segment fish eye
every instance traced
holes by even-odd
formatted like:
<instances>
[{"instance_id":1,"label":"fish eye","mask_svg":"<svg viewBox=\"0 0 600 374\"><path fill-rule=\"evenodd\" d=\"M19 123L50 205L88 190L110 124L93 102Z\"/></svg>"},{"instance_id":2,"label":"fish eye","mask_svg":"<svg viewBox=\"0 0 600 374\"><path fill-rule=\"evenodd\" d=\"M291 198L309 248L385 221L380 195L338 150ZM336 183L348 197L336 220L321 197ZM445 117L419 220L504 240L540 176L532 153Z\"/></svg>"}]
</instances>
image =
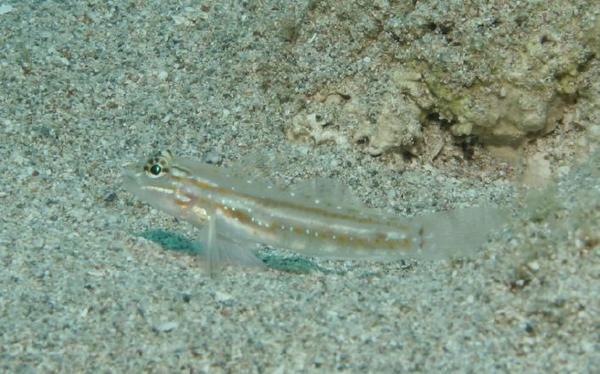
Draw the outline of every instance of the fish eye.
<instances>
[{"instance_id":1,"label":"fish eye","mask_svg":"<svg viewBox=\"0 0 600 374\"><path fill-rule=\"evenodd\" d=\"M169 163L173 156L169 151L164 151L156 154L148 159L144 165L143 169L148 176L153 178L157 178L169 173L170 168Z\"/></svg>"},{"instance_id":2,"label":"fish eye","mask_svg":"<svg viewBox=\"0 0 600 374\"><path fill-rule=\"evenodd\" d=\"M160 164L156 163L152 165L149 170L152 175L157 176L161 174L162 170L162 168Z\"/></svg>"}]
</instances>

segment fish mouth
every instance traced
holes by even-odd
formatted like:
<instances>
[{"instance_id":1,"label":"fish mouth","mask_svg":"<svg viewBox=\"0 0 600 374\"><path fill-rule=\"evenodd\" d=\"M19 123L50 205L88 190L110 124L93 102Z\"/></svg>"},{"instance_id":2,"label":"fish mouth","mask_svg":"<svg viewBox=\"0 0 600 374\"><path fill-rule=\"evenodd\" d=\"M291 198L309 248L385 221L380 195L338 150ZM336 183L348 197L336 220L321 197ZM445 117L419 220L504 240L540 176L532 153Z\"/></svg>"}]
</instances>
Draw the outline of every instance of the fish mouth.
<instances>
[{"instance_id":1,"label":"fish mouth","mask_svg":"<svg viewBox=\"0 0 600 374\"><path fill-rule=\"evenodd\" d=\"M140 172L141 168L139 164L135 163L128 163L123 166L122 174L122 178L123 184L126 190L130 192L134 192L140 185Z\"/></svg>"}]
</instances>

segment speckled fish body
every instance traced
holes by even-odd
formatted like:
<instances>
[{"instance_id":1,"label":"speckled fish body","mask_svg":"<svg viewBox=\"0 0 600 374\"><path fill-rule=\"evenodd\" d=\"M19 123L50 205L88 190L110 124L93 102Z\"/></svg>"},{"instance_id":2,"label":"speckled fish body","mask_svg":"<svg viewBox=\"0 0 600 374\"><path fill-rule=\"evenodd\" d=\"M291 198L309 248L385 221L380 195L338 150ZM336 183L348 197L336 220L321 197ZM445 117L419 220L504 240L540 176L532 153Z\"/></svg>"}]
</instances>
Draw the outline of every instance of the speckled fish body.
<instances>
[{"instance_id":1,"label":"speckled fish body","mask_svg":"<svg viewBox=\"0 0 600 374\"><path fill-rule=\"evenodd\" d=\"M300 187L285 190L242 176L242 172L203 163L196 160L174 157L170 151L163 151L142 163L130 166L124 176L126 189L151 205L181 219L203 228L201 238L212 258L217 259L226 257L235 262L240 253L222 255L224 251L239 250L241 244L261 243L310 255L339 258L394 259L405 256L437 258L446 256L442 252L448 245L460 246L464 242L456 237L471 231L463 222L459 225L452 224L453 218L440 215L409 220L389 216L363 206L345 188L327 180L312 181ZM458 219L469 218L467 225L474 220L470 211L459 215ZM451 220L442 224L436 223L440 219Z\"/></svg>"}]
</instances>

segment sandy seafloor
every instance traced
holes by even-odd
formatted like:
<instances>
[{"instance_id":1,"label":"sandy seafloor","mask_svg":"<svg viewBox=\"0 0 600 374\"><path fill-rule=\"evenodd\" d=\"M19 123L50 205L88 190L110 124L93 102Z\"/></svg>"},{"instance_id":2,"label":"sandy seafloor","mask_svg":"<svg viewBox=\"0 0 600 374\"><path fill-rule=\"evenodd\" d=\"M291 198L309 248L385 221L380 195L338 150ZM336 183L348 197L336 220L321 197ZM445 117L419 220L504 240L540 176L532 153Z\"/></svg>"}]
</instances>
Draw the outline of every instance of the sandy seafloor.
<instances>
[{"instance_id":1,"label":"sandy seafloor","mask_svg":"<svg viewBox=\"0 0 600 374\"><path fill-rule=\"evenodd\" d=\"M600 157L566 160L555 184L527 199L509 173L515 166L485 168L485 149L476 149L474 160L460 159L437 165L396 155L370 157L359 145L312 144L290 141L285 135L293 100L348 69L342 46L331 48L321 67L319 55L294 54L290 42L312 39L284 25L305 4L267 1L214 2L92 1L0 1L0 265L0 372L22 373L53 372L262 372L592 372L600 366L600 268L599 255ZM402 216L486 203L514 207L514 217L490 239L473 259L447 261L401 261L386 263L311 259L267 248L260 250L269 267L259 273L230 267L214 278L207 277L200 258L189 253L197 229L141 202L121 188L121 166L164 148L226 166L240 159L251 165L260 153L276 159L247 172L292 183L318 176L336 179L349 186L364 203ZM290 70L287 82L280 71L269 81L269 67L286 58L295 58L304 69Z\"/></svg>"}]
</instances>

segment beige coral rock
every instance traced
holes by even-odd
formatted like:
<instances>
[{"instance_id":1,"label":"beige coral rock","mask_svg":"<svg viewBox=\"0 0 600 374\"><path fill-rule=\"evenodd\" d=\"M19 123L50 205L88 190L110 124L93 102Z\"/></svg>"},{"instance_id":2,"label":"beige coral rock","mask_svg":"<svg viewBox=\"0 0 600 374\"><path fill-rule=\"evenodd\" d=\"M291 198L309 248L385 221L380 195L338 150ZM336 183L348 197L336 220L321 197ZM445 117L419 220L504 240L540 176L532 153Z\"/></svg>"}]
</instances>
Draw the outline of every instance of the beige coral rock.
<instances>
[{"instance_id":1,"label":"beige coral rock","mask_svg":"<svg viewBox=\"0 0 600 374\"><path fill-rule=\"evenodd\" d=\"M370 155L379 155L394 147L400 148L401 150L410 151L422 137L421 124L419 120L419 116L421 111L417 105L403 96L397 96L390 94L386 94L382 100L383 106L377 120L377 127L374 135L370 140L369 146L367 150Z\"/></svg>"}]
</instances>

